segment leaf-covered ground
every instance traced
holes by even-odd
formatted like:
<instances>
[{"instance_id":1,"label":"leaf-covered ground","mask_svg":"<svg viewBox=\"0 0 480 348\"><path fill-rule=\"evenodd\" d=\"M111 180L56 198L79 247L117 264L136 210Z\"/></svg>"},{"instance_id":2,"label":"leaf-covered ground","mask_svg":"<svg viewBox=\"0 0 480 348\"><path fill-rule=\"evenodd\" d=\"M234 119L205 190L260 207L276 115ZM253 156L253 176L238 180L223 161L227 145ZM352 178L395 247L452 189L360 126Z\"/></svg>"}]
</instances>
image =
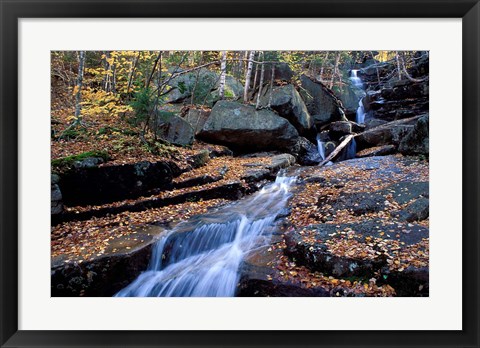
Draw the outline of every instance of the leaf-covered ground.
<instances>
[{"instance_id":1,"label":"leaf-covered ground","mask_svg":"<svg viewBox=\"0 0 480 348\"><path fill-rule=\"evenodd\" d=\"M138 226L155 223L165 225L189 219L191 216L205 213L208 209L226 204L229 200L217 199L201 200L188 202L136 212L127 211L117 214L98 218L94 217L85 221L71 221L62 223L52 227L52 257L63 254L66 260L77 260L88 259L103 252L110 241L134 232ZM204 166L182 174L174 180L177 184L189 179L220 172L223 173L220 180L212 183L167 191L162 191L154 195L119 201L107 204L70 207L65 207L66 212L78 213L128 205L148 200L170 197L196 191L220 187L232 182L238 182L246 186L246 181L242 179L253 166L267 166L271 164L271 157L266 156L262 157L244 158L226 156L212 159Z\"/></svg>"},{"instance_id":2,"label":"leaf-covered ground","mask_svg":"<svg viewBox=\"0 0 480 348\"><path fill-rule=\"evenodd\" d=\"M321 169L314 167L301 171L298 180L304 184L297 185L289 205L291 210L284 236L294 231L304 245L310 245L311 250L320 245L326 245L326 251L332 255L351 260L374 260L385 257L391 271L402 272L408 267L429 267L429 238L425 238L411 245L406 245L402 238L406 235L417 225L428 228L428 219L411 223L399 220L396 213L409 205L411 201L400 204L395 200L393 194L386 190L383 200L382 208L376 211L359 214L352 209L332 209L331 203L355 193L370 193L383 190L398 182L428 182L428 162L415 159L394 164L385 156L385 160L377 161L379 167L370 168L350 165L346 162ZM380 275L366 279L342 278L333 277L297 264L292 258L280 253L278 258L272 264L272 272L268 279L299 284L307 288L322 287L331 291L333 296L395 296L395 290L388 284L377 285ZM349 228L342 228L347 224L364 224L369 221L379 221L367 235ZM318 230L311 226L325 226L321 224L329 224L336 231L328 236L327 240L318 239ZM287 247L284 239L268 250L279 248L284 251Z\"/></svg>"},{"instance_id":3,"label":"leaf-covered ground","mask_svg":"<svg viewBox=\"0 0 480 348\"><path fill-rule=\"evenodd\" d=\"M126 212L101 218L94 218L84 221L72 221L60 224L52 227L51 236L51 256L56 257L63 254L65 262L77 261L80 262L91 259L104 253L109 244L116 239L136 233L137 228L147 224L160 223L165 225L181 221L187 219L193 215L205 213L209 209L221 206L229 201L220 199L208 200L210 201L191 202L138 212Z\"/></svg>"}]
</instances>

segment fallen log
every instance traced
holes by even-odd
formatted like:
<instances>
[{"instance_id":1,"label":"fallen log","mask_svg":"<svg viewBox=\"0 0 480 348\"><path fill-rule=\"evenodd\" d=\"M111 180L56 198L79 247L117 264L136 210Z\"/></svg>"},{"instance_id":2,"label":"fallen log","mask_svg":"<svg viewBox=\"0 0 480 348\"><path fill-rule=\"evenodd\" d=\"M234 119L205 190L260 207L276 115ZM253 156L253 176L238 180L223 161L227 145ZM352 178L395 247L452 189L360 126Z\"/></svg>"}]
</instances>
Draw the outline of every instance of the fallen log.
<instances>
[{"instance_id":1,"label":"fallen log","mask_svg":"<svg viewBox=\"0 0 480 348\"><path fill-rule=\"evenodd\" d=\"M405 131L408 126L414 126L418 120L423 115L418 115L413 117L397 120L369 129L354 136L360 151L365 148L384 145L398 145L399 140L398 137L399 132Z\"/></svg>"},{"instance_id":2,"label":"fallen log","mask_svg":"<svg viewBox=\"0 0 480 348\"><path fill-rule=\"evenodd\" d=\"M361 133L356 134L355 137L360 136L366 134L373 133L380 130L387 129L393 125L410 124L415 124L416 121L421 117L425 115L426 114L423 114L415 116L408 118L406 118L389 122L386 123L367 130Z\"/></svg>"},{"instance_id":3,"label":"fallen log","mask_svg":"<svg viewBox=\"0 0 480 348\"><path fill-rule=\"evenodd\" d=\"M319 166L323 166L324 165L330 161L339 154L340 151L348 145L350 141L354 138L355 135L354 134L350 134L341 142L329 156L327 156L327 158L319 164Z\"/></svg>"}]
</instances>

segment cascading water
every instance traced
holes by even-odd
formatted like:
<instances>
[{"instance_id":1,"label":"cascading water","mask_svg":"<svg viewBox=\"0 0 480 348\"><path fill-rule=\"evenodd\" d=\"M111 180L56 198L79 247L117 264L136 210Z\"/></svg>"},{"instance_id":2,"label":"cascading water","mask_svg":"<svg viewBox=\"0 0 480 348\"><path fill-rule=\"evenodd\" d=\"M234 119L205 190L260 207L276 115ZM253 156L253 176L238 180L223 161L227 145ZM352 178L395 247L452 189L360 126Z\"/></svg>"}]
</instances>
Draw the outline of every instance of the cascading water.
<instances>
[{"instance_id":1,"label":"cascading water","mask_svg":"<svg viewBox=\"0 0 480 348\"><path fill-rule=\"evenodd\" d=\"M360 124L366 123L365 122L365 111L363 103L363 98L361 98L359 102L359 105L356 112L356 122Z\"/></svg>"},{"instance_id":2,"label":"cascading water","mask_svg":"<svg viewBox=\"0 0 480 348\"><path fill-rule=\"evenodd\" d=\"M359 102L359 105L356 112L356 122L360 124L366 123L365 122L365 111L363 103L363 98L361 98ZM350 79L352 83L352 85L363 90L363 84L362 80L358 76L358 71L360 70L351 70L351 74Z\"/></svg>"},{"instance_id":3,"label":"cascading water","mask_svg":"<svg viewBox=\"0 0 480 348\"><path fill-rule=\"evenodd\" d=\"M319 155L321 157L322 161L325 160L325 146L323 142L322 142L320 137L320 133L318 133L316 138L317 142L317 146Z\"/></svg>"},{"instance_id":4,"label":"cascading water","mask_svg":"<svg viewBox=\"0 0 480 348\"><path fill-rule=\"evenodd\" d=\"M356 143L355 138L352 138L352 139L348 146L346 151L346 155L347 159L352 159L356 157Z\"/></svg>"},{"instance_id":5,"label":"cascading water","mask_svg":"<svg viewBox=\"0 0 480 348\"><path fill-rule=\"evenodd\" d=\"M352 159L356 157L356 143L354 137L349 143L346 148L343 149L339 157L339 159L340 161L344 161L350 159Z\"/></svg>"},{"instance_id":6,"label":"cascading water","mask_svg":"<svg viewBox=\"0 0 480 348\"><path fill-rule=\"evenodd\" d=\"M350 79L351 80L353 85L357 87L362 88L363 86L362 80L358 77L358 70L351 70L351 74Z\"/></svg>"},{"instance_id":7,"label":"cascading water","mask_svg":"<svg viewBox=\"0 0 480 348\"><path fill-rule=\"evenodd\" d=\"M114 296L121 297L229 297L234 296L239 278L239 269L241 262L249 252L269 242L275 219L285 206L290 195L288 190L296 178L278 176L275 182L248 198L219 210L215 213L204 215L195 220L179 224L176 228L166 234L156 242L148 269L129 285Z\"/></svg>"}]
</instances>

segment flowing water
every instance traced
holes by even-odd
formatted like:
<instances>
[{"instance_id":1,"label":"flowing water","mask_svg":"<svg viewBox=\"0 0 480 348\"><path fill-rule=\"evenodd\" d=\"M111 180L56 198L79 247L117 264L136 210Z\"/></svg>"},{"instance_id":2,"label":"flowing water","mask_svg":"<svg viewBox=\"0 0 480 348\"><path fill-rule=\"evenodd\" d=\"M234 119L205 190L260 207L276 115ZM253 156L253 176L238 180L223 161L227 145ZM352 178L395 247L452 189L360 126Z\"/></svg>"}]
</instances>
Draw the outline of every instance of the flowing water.
<instances>
[{"instance_id":1,"label":"flowing water","mask_svg":"<svg viewBox=\"0 0 480 348\"><path fill-rule=\"evenodd\" d=\"M349 142L349 143L346 148L343 149L339 157L339 160L342 161L350 159L354 159L356 156L356 142L354 138Z\"/></svg>"},{"instance_id":2,"label":"flowing water","mask_svg":"<svg viewBox=\"0 0 480 348\"><path fill-rule=\"evenodd\" d=\"M296 179L292 177L277 176L276 181L250 197L216 211L179 224L156 242L148 269L129 285L114 295L120 297L187 297L234 297L240 274L239 268L244 257L251 251L269 242L275 220L285 207L290 194L289 189Z\"/></svg>"},{"instance_id":3,"label":"flowing water","mask_svg":"<svg viewBox=\"0 0 480 348\"><path fill-rule=\"evenodd\" d=\"M361 98L359 102L359 105L356 112L356 122L360 124L361 124L365 123L365 111L363 103L363 98ZM360 70L351 70L351 74L350 79L353 85L358 88L363 89L363 83L360 77L358 77L358 71Z\"/></svg>"},{"instance_id":4,"label":"flowing water","mask_svg":"<svg viewBox=\"0 0 480 348\"><path fill-rule=\"evenodd\" d=\"M358 76L358 70L351 70L351 74L350 79L351 80L353 85L360 88L363 88L363 84L361 79Z\"/></svg>"},{"instance_id":5,"label":"flowing water","mask_svg":"<svg viewBox=\"0 0 480 348\"><path fill-rule=\"evenodd\" d=\"M356 122L360 124L366 123L365 122L365 109L363 103L363 98L361 98L359 102L359 105L356 112Z\"/></svg>"},{"instance_id":6,"label":"flowing water","mask_svg":"<svg viewBox=\"0 0 480 348\"><path fill-rule=\"evenodd\" d=\"M320 133L318 133L316 138L317 142L317 146L319 155L321 157L322 161L325 160L325 146L323 142L322 142L320 137Z\"/></svg>"}]
</instances>

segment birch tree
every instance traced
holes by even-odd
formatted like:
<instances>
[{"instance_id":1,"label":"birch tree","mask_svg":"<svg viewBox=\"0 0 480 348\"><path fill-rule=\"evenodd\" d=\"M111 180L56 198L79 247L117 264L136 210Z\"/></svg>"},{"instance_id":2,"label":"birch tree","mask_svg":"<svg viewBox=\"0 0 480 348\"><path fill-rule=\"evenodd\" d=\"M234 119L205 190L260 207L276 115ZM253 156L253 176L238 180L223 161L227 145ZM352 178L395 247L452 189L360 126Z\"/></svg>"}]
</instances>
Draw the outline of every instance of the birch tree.
<instances>
[{"instance_id":1,"label":"birch tree","mask_svg":"<svg viewBox=\"0 0 480 348\"><path fill-rule=\"evenodd\" d=\"M271 105L272 100L273 96L273 87L275 76L275 64L272 64L271 78L270 83L270 92L268 104L268 107L272 106Z\"/></svg>"},{"instance_id":2,"label":"birch tree","mask_svg":"<svg viewBox=\"0 0 480 348\"><path fill-rule=\"evenodd\" d=\"M336 75L338 74L338 67L340 59L340 52L337 52L335 60L335 64L333 69L330 83L329 88L332 89L334 84L335 76Z\"/></svg>"},{"instance_id":3,"label":"birch tree","mask_svg":"<svg viewBox=\"0 0 480 348\"><path fill-rule=\"evenodd\" d=\"M255 55L255 51L250 51L245 79L244 98L244 103L248 103L249 98L248 95L250 86L250 82L253 65L254 55Z\"/></svg>"},{"instance_id":4,"label":"birch tree","mask_svg":"<svg viewBox=\"0 0 480 348\"><path fill-rule=\"evenodd\" d=\"M75 90L76 91L75 96L75 119L74 124L76 124L80 123L81 119L81 93L83 82L84 69L85 57L85 51L79 51L78 54L78 60L79 62L77 80Z\"/></svg>"},{"instance_id":5,"label":"birch tree","mask_svg":"<svg viewBox=\"0 0 480 348\"><path fill-rule=\"evenodd\" d=\"M261 65L260 79L259 83L259 87L257 97L256 105L256 109L258 109L260 105L260 100L262 92L264 80L264 78L265 64L263 63ZM262 63L263 62L264 60L264 53L262 52L260 52L259 57L259 59L261 54Z\"/></svg>"},{"instance_id":6,"label":"birch tree","mask_svg":"<svg viewBox=\"0 0 480 348\"><path fill-rule=\"evenodd\" d=\"M329 51L327 51L323 62L322 63L320 70L319 79L322 83L323 80L323 76L325 64L327 64L328 59L329 55Z\"/></svg>"},{"instance_id":7,"label":"birch tree","mask_svg":"<svg viewBox=\"0 0 480 348\"><path fill-rule=\"evenodd\" d=\"M398 80L401 80L402 78L402 71L400 61L399 53L397 50L395 56L397 66L398 76Z\"/></svg>"},{"instance_id":8,"label":"birch tree","mask_svg":"<svg viewBox=\"0 0 480 348\"><path fill-rule=\"evenodd\" d=\"M221 51L221 72L219 86L219 95L220 101L224 99L225 86L226 78L226 72L227 62L226 60L227 56L227 52L225 51Z\"/></svg>"},{"instance_id":9,"label":"birch tree","mask_svg":"<svg viewBox=\"0 0 480 348\"><path fill-rule=\"evenodd\" d=\"M257 84L257 80L259 71L259 65L257 62L255 69L254 79L252 89L255 90ZM260 53L258 53L257 59L258 61L260 57Z\"/></svg>"}]
</instances>

